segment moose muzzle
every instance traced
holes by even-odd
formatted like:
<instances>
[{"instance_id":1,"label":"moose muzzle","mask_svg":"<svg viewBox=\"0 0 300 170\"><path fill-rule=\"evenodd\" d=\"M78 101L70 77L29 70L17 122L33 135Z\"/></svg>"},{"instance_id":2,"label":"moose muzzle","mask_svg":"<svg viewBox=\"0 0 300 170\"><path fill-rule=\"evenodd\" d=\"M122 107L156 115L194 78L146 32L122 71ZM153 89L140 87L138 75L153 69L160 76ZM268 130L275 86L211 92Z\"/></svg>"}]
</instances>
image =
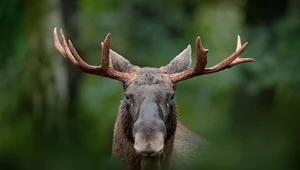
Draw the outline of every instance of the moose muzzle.
<instances>
[{"instance_id":1,"label":"moose muzzle","mask_svg":"<svg viewBox=\"0 0 300 170\"><path fill-rule=\"evenodd\" d=\"M141 106L139 116L137 120L134 124L133 131L134 144L134 148L138 154L142 155L143 156L156 156L160 155L163 151L165 138L166 134L166 129L165 124L163 120L160 115L162 115L163 114L159 113L158 105L154 102L152 102L148 100L144 100Z\"/></svg>"},{"instance_id":2,"label":"moose muzzle","mask_svg":"<svg viewBox=\"0 0 300 170\"><path fill-rule=\"evenodd\" d=\"M135 138L134 147L137 153L143 156L157 156L161 154L163 150L164 146L164 138L162 133L157 133L150 137L150 138L140 133L135 134Z\"/></svg>"}]
</instances>

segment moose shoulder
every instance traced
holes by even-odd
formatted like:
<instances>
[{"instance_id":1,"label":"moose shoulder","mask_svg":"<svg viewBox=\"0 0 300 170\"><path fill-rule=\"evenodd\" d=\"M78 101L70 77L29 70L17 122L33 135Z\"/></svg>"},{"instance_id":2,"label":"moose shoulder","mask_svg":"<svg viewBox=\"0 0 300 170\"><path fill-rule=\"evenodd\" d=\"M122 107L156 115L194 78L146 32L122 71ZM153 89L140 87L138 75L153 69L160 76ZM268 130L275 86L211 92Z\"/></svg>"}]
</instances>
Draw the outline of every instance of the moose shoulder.
<instances>
[{"instance_id":1,"label":"moose shoulder","mask_svg":"<svg viewBox=\"0 0 300 170\"><path fill-rule=\"evenodd\" d=\"M194 77L206 74L217 72L241 63L250 62L255 61L250 58L239 58L240 54L245 50L247 43L242 46L238 36L236 51L230 56L218 64L209 68L205 68L207 61L207 50L203 48L199 36L196 41L196 60L195 65L190 68L191 62L191 49L190 45L177 56L167 65L160 68L141 68L132 64L120 55L110 49L110 34L107 35L102 46L102 66L93 66L88 64L83 61L73 46L70 40L66 41L64 34L61 29L61 37L62 45L58 39L56 28L54 30L54 43L57 50L78 69L84 72L117 80L123 83L124 89L124 97L121 102L114 130L112 153L127 165L129 169L158 169L176 166L184 167L188 167L193 159L199 160L202 156L206 142L199 136L190 131L181 124L177 118L177 107L175 101L175 94L176 84L181 81Z\"/></svg>"}]
</instances>

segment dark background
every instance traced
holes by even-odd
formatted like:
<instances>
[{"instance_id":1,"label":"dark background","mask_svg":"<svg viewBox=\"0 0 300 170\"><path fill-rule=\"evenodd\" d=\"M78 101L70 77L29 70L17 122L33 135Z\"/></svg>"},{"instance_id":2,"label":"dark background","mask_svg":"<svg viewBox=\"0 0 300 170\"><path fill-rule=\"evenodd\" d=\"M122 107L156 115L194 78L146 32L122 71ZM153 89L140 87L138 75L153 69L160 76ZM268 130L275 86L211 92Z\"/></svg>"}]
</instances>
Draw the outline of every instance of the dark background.
<instances>
[{"instance_id":1,"label":"dark background","mask_svg":"<svg viewBox=\"0 0 300 170\"><path fill-rule=\"evenodd\" d=\"M101 50L100 43L109 31L112 36L112 48L135 64L141 66L159 67L167 64L190 43L195 52L195 38L200 35L205 48L209 48L208 66L212 66L227 57L235 50L236 36L241 35L243 43L248 41L249 45L241 57L253 57L257 62L244 64L215 74L191 79L178 84L176 102L179 108L179 120L190 129L211 142L211 147L202 166L203 169L251 170L255 169L272 170L279 170L299 169L300 145L299 119L300 115L300 1L296 0L162 0L102 0L0 0L0 11L0 170L69 170L121 168L120 162L113 160L107 161L111 153L113 128L123 91L121 84L116 81L79 72L56 51L53 44L53 27L63 28L67 37L72 40L84 60L93 65L100 65Z\"/></svg>"}]
</instances>

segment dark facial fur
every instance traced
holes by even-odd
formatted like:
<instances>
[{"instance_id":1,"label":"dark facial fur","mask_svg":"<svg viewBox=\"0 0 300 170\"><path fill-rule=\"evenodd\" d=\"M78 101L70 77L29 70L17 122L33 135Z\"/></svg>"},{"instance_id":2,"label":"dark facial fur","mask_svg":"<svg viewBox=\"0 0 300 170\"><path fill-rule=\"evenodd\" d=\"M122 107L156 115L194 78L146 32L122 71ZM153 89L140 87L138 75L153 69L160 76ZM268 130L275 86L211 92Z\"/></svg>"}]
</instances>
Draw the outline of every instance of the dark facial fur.
<instances>
[{"instance_id":1,"label":"dark facial fur","mask_svg":"<svg viewBox=\"0 0 300 170\"><path fill-rule=\"evenodd\" d=\"M124 133L130 141L134 141L132 134L133 128L133 124L137 121L140 112L141 106L144 100L149 100L156 104L158 109L159 115L165 124L166 130L166 136L165 141L167 141L174 133L176 129L177 115L177 110L176 105L174 99L175 92L172 86L162 71L158 69L152 68L143 68L137 73L136 78L125 90L124 98L121 103L121 116L123 120L127 124L123 128Z\"/></svg>"},{"instance_id":2,"label":"dark facial fur","mask_svg":"<svg viewBox=\"0 0 300 170\"><path fill-rule=\"evenodd\" d=\"M177 133L177 109L175 101L174 102L176 84L172 84L169 79L168 74L180 72L187 69L191 62L191 48L189 46L177 56L167 65L160 68L142 68L133 65L127 60L118 54L111 50L110 51L110 67L118 71L131 74L133 78L130 82L123 84L124 90L124 97L119 108L119 112L115 126L114 131L113 148L112 146L113 155L117 157L132 169L143 169L149 167L156 167L156 165L163 167L169 166L169 162L170 161L175 139L175 133ZM148 157L143 156L137 153L137 150L147 149L149 145L151 149L156 151L162 147L163 147L162 152L156 159L149 161ZM156 143L156 144L148 144L149 141ZM136 136L138 139L134 140Z\"/></svg>"}]
</instances>

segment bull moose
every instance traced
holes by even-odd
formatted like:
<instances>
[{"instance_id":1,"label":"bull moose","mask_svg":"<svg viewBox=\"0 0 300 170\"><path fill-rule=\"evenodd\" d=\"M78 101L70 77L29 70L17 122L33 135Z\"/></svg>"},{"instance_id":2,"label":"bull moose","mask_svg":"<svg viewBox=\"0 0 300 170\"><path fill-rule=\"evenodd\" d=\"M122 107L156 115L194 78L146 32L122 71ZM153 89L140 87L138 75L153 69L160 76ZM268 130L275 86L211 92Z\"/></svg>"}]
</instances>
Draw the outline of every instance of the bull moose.
<instances>
[{"instance_id":1,"label":"bull moose","mask_svg":"<svg viewBox=\"0 0 300 170\"><path fill-rule=\"evenodd\" d=\"M92 66L83 61L77 52L70 40L66 41L65 37L62 30L60 30L61 38L61 43L58 38L56 28L54 28L54 44L59 53L75 66L80 71L117 80L123 84L124 90L124 97L120 104L119 111L115 125L114 130L112 149L112 154L123 162L130 169L157 169L174 167L178 165L183 166L188 166L191 160L200 158L207 142L201 137L195 134L182 125L178 120L177 111L177 107L175 101L175 96L176 84L181 81L194 77L206 74L214 73L242 63L253 62L253 58L238 58L245 49L248 43L241 45L240 37L238 35L236 50L233 54L218 64L212 67L206 68L208 50L203 48L200 36L196 40L196 62L191 68L191 46L189 45L167 65L159 68L141 67L134 65L117 53L110 49L110 34L107 35L102 45L102 64L99 66Z\"/></svg>"}]
</instances>

